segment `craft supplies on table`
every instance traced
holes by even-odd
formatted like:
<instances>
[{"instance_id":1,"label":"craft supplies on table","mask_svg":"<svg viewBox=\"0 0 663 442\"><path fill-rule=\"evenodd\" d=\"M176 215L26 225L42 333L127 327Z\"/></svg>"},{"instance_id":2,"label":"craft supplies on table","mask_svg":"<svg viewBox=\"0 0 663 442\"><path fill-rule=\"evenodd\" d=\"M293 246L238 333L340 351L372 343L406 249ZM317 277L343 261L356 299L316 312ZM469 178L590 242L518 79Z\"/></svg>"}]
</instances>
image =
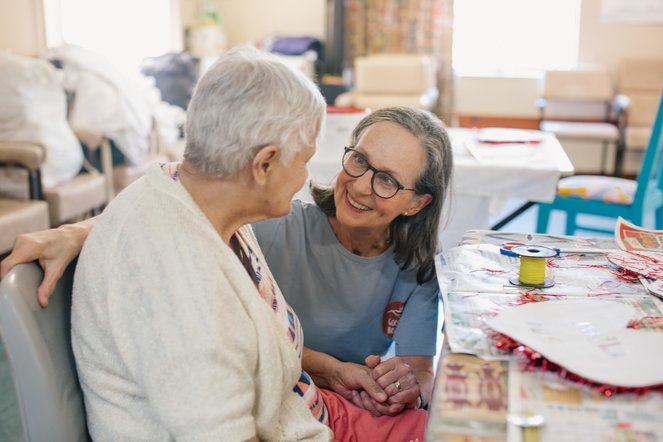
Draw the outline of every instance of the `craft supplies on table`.
<instances>
[{"instance_id":1,"label":"craft supplies on table","mask_svg":"<svg viewBox=\"0 0 663 442\"><path fill-rule=\"evenodd\" d=\"M553 286L554 282L552 278L546 277L546 269L547 259L559 255L559 251L544 246L530 245L522 245L511 249L511 252L520 258L520 268L517 276L512 276L508 281L513 285L544 288Z\"/></svg>"},{"instance_id":2,"label":"craft supplies on table","mask_svg":"<svg viewBox=\"0 0 663 442\"><path fill-rule=\"evenodd\" d=\"M436 258L436 269L444 304L445 330L444 352L440 358L428 425L427 440L459 440L522 441L523 428L506 422L524 422L523 416L540 415L544 421L538 432L541 441L585 440L591 433L593 441L624 440L663 440L663 424L653 424L650 417L663 415L663 395L661 386L649 385L663 378L663 363L649 362L650 367L639 367L643 360L657 357L648 346L663 347L663 302L649 293L636 274L628 273L607 259L619 249L612 238L590 238L481 231L467 231L461 246L448 250ZM524 246L538 245L553 249L546 265L546 276L555 279L553 287L529 287L510 284L509 279L520 274L520 258L503 252ZM508 336L490 326L502 314L516 313L518 309L523 309L520 327L527 332ZM595 363L600 358L577 357L591 354L587 348L600 353L602 348L591 341L592 333L612 338L615 347L605 346L605 354L598 370ZM580 334L574 338L562 334L561 319L576 317L569 327ZM553 352L545 346L537 349L545 339L559 340ZM527 312L542 307L555 312L538 317ZM617 353L609 354L621 345L629 349L620 361ZM563 310L567 303L574 303L575 316ZM514 321L506 315L501 322L513 325ZM602 323L590 313L604 314ZM584 413L588 416L586 423L577 417ZM541 319L546 317L551 321L547 324ZM613 413L603 417L600 412ZM519 374L511 378L514 369ZM586 336L584 342L578 336Z\"/></svg>"}]
</instances>

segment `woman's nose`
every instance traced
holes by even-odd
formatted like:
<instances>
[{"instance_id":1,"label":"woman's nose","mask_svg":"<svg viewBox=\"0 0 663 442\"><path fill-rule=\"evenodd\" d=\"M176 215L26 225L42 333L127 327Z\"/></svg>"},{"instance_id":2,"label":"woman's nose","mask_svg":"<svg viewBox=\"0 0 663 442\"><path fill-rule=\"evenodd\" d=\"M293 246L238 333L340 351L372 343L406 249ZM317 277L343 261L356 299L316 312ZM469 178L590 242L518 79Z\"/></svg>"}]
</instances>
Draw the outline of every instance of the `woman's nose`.
<instances>
[{"instance_id":1,"label":"woman's nose","mask_svg":"<svg viewBox=\"0 0 663 442\"><path fill-rule=\"evenodd\" d=\"M356 192L363 195L368 195L372 193L372 187L371 183L373 172L368 169L364 175L354 179L353 187Z\"/></svg>"}]
</instances>

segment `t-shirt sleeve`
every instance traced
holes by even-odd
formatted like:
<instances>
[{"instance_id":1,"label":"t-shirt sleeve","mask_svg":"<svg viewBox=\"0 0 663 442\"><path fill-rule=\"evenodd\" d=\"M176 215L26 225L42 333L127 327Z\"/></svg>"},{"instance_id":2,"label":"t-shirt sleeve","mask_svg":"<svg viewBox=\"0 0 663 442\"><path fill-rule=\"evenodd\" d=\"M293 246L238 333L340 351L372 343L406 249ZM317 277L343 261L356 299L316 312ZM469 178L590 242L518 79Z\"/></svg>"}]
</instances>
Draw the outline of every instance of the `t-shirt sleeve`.
<instances>
[{"instance_id":1,"label":"t-shirt sleeve","mask_svg":"<svg viewBox=\"0 0 663 442\"><path fill-rule=\"evenodd\" d=\"M406 302L394 334L395 348L396 355L403 356L431 356L436 354L436 340L438 333L437 326L439 298L439 289L436 277L432 280L417 286Z\"/></svg>"},{"instance_id":2,"label":"t-shirt sleeve","mask_svg":"<svg viewBox=\"0 0 663 442\"><path fill-rule=\"evenodd\" d=\"M107 299L112 332L121 357L144 392L163 426L178 440L216 440L247 439L255 436L255 423L252 415L255 399L254 376L258 343L249 314L239 299L225 273L215 265L212 258L205 259L202 250L210 250L210 245L205 246L204 239L192 235L175 235L168 244L160 238L141 238L142 242L150 241L160 253L137 253L125 260L115 260L115 273L132 277L116 278ZM127 242L140 240L127 235L118 246L131 248ZM132 268L139 269L140 274L132 273ZM141 265L132 265L136 259Z\"/></svg>"}]
</instances>

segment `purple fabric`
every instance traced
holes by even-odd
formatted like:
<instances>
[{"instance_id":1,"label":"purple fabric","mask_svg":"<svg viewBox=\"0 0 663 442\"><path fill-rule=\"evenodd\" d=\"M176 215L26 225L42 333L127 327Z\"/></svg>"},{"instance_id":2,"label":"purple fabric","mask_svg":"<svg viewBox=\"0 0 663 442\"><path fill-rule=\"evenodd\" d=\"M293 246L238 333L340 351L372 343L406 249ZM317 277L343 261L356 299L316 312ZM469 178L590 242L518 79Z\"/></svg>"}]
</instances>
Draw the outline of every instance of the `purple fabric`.
<instances>
[{"instance_id":1,"label":"purple fabric","mask_svg":"<svg viewBox=\"0 0 663 442\"><path fill-rule=\"evenodd\" d=\"M323 58L322 48L322 44L318 39L311 37L279 37L274 39L273 43L269 49L272 52L284 55L303 55L307 50L312 50L316 52L319 60Z\"/></svg>"}]
</instances>

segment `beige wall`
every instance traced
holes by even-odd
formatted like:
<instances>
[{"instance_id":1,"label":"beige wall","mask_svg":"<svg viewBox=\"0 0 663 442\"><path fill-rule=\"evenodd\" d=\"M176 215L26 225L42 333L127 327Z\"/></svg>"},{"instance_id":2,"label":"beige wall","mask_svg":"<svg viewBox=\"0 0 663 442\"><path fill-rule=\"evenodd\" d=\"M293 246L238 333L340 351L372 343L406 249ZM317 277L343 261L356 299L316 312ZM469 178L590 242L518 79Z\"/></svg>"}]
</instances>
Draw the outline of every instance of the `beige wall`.
<instances>
[{"instance_id":1,"label":"beige wall","mask_svg":"<svg viewBox=\"0 0 663 442\"><path fill-rule=\"evenodd\" d=\"M228 40L228 44L232 46L241 43L254 43L267 37L277 35L286 36L311 36L323 39L325 32L325 0L281 0L277 1L269 0L215 0ZM182 10L183 22L187 25L194 23L197 11L196 0L183 0Z\"/></svg>"},{"instance_id":2,"label":"beige wall","mask_svg":"<svg viewBox=\"0 0 663 442\"><path fill-rule=\"evenodd\" d=\"M663 23L651 24L642 24L607 22L602 21L600 16L601 10L601 0L582 0L579 58L581 65L602 65L609 69L616 75L618 65L621 59L628 58L647 58L652 57L663 58Z\"/></svg>"},{"instance_id":3,"label":"beige wall","mask_svg":"<svg viewBox=\"0 0 663 442\"><path fill-rule=\"evenodd\" d=\"M41 0L0 0L0 50L9 50L17 54L31 56L38 55L45 48L45 43L41 10Z\"/></svg>"},{"instance_id":4,"label":"beige wall","mask_svg":"<svg viewBox=\"0 0 663 442\"><path fill-rule=\"evenodd\" d=\"M579 67L604 66L610 70L616 83L619 60L626 58L663 58L663 24L634 24L603 22L600 17L601 0L582 0L579 51ZM494 78L462 77L455 82L455 93L456 113L462 115L491 116L537 117L535 102L541 91L541 79L531 78Z\"/></svg>"}]
</instances>

